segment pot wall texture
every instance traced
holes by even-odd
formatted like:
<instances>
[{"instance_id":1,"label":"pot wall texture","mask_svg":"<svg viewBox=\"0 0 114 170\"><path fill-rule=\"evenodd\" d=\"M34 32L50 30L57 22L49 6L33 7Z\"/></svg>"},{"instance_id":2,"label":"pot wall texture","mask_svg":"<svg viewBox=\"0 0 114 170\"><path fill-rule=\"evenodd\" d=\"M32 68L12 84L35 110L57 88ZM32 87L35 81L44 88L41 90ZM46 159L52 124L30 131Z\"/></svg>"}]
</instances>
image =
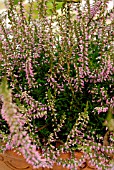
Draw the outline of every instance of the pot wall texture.
<instances>
[{"instance_id":1,"label":"pot wall texture","mask_svg":"<svg viewBox=\"0 0 114 170\"><path fill-rule=\"evenodd\" d=\"M30 166L32 165L29 165L23 157L22 155L18 155L17 153L12 150L11 151L7 151L3 154L0 154L0 170L35 170ZM53 169L44 168L34 169L37 170L69 170L66 168L61 167L63 166L58 166L56 163L53 167ZM91 167L87 164L89 163L84 163L86 164L82 166L84 167L79 167L78 170L90 170L94 169L95 170L95 168L93 167ZM66 153L66 155L64 152L62 155L61 153L61 158L64 159L66 159L70 157L70 154ZM82 154L83 153L77 152L76 153L76 158L80 158Z\"/></svg>"}]
</instances>

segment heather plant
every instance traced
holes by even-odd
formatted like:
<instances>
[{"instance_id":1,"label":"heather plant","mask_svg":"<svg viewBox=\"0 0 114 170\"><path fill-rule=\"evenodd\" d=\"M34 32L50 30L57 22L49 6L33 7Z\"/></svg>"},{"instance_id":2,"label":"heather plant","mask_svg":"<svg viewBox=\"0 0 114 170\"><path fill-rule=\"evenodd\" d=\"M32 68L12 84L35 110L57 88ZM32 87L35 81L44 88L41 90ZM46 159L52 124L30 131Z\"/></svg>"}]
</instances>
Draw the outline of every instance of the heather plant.
<instances>
[{"instance_id":1,"label":"heather plant","mask_svg":"<svg viewBox=\"0 0 114 170\"><path fill-rule=\"evenodd\" d=\"M36 2L34 6L32 2L29 2L30 9L26 11L24 7L23 2L19 0L18 9L12 0L8 0L6 13L1 15L0 20L0 79L1 83L0 90L1 107L0 122L0 138L1 142L6 141L5 149L10 149L14 148L19 150L30 164L35 168L42 167L52 167L55 162L71 169L75 169L83 164L87 160L98 169L110 169L112 165L112 161L114 152L114 131L113 127L114 101L114 77L113 40L114 36L112 31L114 26L113 15L113 10L107 11L108 0L96 1L92 4L87 0L83 8L80 2L76 3L66 2L61 5L61 15L57 10L57 4L55 0L51 0L51 16L46 8L48 8L46 0ZM58 157L63 152L71 152L71 159L63 160ZM74 156L75 150L81 150L83 155L78 161ZM32 16L36 7L37 19ZM8 24L6 24L6 16L8 19ZM38 152L41 148L42 154ZM109 23L106 22L110 19Z\"/></svg>"}]
</instances>

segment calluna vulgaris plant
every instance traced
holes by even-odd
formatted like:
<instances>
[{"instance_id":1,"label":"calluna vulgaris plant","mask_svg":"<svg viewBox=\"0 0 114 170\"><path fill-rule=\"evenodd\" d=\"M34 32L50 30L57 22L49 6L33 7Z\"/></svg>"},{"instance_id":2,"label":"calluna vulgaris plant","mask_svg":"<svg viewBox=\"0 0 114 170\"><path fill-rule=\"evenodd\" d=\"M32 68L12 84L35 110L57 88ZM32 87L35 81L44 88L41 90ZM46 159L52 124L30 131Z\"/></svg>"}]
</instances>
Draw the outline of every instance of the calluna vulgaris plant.
<instances>
[{"instance_id":1,"label":"calluna vulgaris plant","mask_svg":"<svg viewBox=\"0 0 114 170\"><path fill-rule=\"evenodd\" d=\"M114 108L114 75L113 42L114 38L113 29L114 24L113 15L113 9L108 12L107 7L109 0L94 1L91 5L90 0L86 0L85 6L82 8L80 3L71 3L65 4L61 9L61 15L56 10L56 6L57 2L54 0L50 0L52 16L47 14L47 0L37 1L37 19L33 19L32 14L34 9L33 2L29 2L30 9L28 13L25 10L22 0L19 0L18 8L14 5L12 0L8 0L7 5L7 13L0 15L0 79L1 83L0 94L1 101L0 130L0 141L6 143L5 148L0 147L2 150L7 149L18 149L24 156L28 163L32 164L34 168L43 167L52 167L55 162L64 166L68 167L73 170L82 165L87 159L98 169L110 169L113 163L114 145L114 129L108 126L109 119L106 121L109 111L112 116L110 122L113 122ZM66 151L72 153L70 160L63 160L57 156ZM77 150L83 151L83 155L78 161L73 154ZM40 149L42 150L42 155L37 151ZM8 19L8 27L6 23L6 16ZM57 147L58 141L61 145ZM106 22L110 19L109 23Z\"/></svg>"}]
</instances>

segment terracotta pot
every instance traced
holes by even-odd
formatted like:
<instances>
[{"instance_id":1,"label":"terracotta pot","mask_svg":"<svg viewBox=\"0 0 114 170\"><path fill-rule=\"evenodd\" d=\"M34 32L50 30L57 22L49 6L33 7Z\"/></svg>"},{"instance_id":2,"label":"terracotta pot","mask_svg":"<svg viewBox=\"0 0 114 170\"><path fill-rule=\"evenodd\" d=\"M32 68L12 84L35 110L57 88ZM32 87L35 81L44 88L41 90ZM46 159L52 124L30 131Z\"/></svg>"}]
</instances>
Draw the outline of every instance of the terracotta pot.
<instances>
[{"instance_id":1,"label":"terracotta pot","mask_svg":"<svg viewBox=\"0 0 114 170\"><path fill-rule=\"evenodd\" d=\"M22 155L19 155L12 150L11 151L7 151L3 154L0 154L0 166L1 170L17 170L15 169L22 170L31 170L31 168L26 162Z\"/></svg>"},{"instance_id":2,"label":"terracotta pot","mask_svg":"<svg viewBox=\"0 0 114 170\"><path fill-rule=\"evenodd\" d=\"M23 157L23 156L18 154L12 150L8 151L7 150L4 154L0 154L0 170L33 170L32 166L28 164L24 158ZM35 170L68 170L68 168L64 168L60 165L58 165L55 163L52 169L46 168L39 168ZM62 160L70 158L70 153L62 153L60 156L60 158L64 159ZM87 170L91 170L95 168L93 167L90 168L86 162L84 166L85 167L79 167L78 170L82 170L80 169ZM82 158L80 157L84 154L80 152L75 152L75 155L77 159Z\"/></svg>"}]
</instances>

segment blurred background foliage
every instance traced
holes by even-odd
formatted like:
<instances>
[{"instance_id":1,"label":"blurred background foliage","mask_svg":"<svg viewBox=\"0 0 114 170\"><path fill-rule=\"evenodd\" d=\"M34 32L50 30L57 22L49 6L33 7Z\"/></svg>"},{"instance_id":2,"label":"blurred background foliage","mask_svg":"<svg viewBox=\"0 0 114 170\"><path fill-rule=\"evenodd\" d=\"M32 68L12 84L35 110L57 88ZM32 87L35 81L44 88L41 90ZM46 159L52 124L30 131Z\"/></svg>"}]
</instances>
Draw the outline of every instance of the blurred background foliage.
<instances>
[{"instance_id":1,"label":"blurred background foliage","mask_svg":"<svg viewBox=\"0 0 114 170\"><path fill-rule=\"evenodd\" d=\"M56 6L56 10L60 10L66 2L70 2L72 1L74 3L80 2L80 0L56 0L56 2L53 1L55 0L48 0L47 5L46 3L47 7L47 15L50 15L48 16L52 15L53 11L52 13L53 8L53 4L54 2ZM32 17L35 19L39 18L38 17L38 13L37 10L38 12L37 7L37 1L30 1L26 0L28 1L24 1L24 5L26 12L29 12L31 5L33 9ZM5 8L5 4L7 4L7 0L3 1L4 0L0 0L0 9L4 9ZM17 5L17 9L18 8L18 4L19 0L14 0L14 5ZM39 4L42 2L40 1L42 0L38 1Z\"/></svg>"}]
</instances>

